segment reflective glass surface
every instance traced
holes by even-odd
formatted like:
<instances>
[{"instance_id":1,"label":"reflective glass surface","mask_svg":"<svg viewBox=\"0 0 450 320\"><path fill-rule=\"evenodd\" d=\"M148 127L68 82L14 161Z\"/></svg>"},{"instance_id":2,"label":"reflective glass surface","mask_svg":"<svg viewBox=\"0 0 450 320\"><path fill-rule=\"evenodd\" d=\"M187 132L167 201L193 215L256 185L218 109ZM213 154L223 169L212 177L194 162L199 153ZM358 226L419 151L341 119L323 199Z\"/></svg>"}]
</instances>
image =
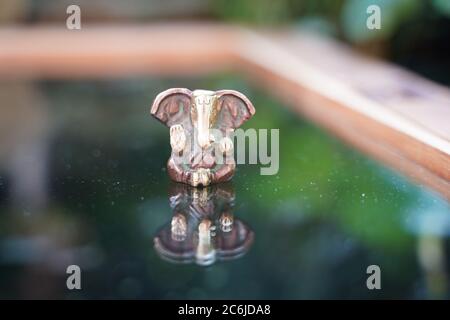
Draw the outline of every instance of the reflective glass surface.
<instances>
[{"instance_id":1,"label":"reflective glass surface","mask_svg":"<svg viewBox=\"0 0 450 320\"><path fill-rule=\"evenodd\" d=\"M238 78L219 75L201 79L170 79L160 81L144 78L109 80L38 81L2 84L0 116L1 139L0 154L0 298L180 298L290 299L385 298L449 298L449 253L450 214L449 203L433 192L412 182L341 142L330 134L292 113L278 101ZM233 182L201 190L170 183L165 166L170 153L169 130L150 116L149 107L157 93L169 87L180 87L212 89L231 88L241 91L251 99L257 112L244 128L280 128L280 166L278 174L266 177L260 174L261 165L239 165ZM68 265L78 265L81 269L81 290L67 290ZM381 290L369 290L367 268L371 265L379 265L381 273Z\"/></svg>"}]
</instances>

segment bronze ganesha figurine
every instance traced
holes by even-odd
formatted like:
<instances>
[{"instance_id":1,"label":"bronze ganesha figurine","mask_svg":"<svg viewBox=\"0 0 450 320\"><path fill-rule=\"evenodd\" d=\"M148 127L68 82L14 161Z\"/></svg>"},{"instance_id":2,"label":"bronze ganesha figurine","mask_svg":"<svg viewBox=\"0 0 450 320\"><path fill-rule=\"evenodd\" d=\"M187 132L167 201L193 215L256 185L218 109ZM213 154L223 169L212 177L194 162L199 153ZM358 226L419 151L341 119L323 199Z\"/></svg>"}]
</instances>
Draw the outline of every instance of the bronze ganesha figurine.
<instances>
[{"instance_id":1,"label":"bronze ganesha figurine","mask_svg":"<svg viewBox=\"0 0 450 320\"><path fill-rule=\"evenodd\" d=\"M232 137L233 131L255 114L255 109L251 102L241 93L231 90L210 91L204 90L191 90L184 88L172 88L160 93L155 99L151 108L151 114L164 124L170 128L170 141L172 152L167 165L169 175L172 180L196 186L206 186L210 184L227 181L231 179L234 173L236 165L234 158L234 149Z\"/></svg>"}]
</instances>

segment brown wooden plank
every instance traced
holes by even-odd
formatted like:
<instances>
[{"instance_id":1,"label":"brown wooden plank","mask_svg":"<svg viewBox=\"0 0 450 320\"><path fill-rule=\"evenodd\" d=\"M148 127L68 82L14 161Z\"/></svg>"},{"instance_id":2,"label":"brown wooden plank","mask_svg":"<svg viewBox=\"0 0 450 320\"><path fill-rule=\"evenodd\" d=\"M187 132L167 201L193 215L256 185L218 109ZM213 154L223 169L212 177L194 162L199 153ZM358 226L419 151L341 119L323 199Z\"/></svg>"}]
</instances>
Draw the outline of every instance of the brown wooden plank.
<instances>
[{"instance_id":1,"label":"brown wooden plank","mask_svg":"<svg viewBox=\"0 0 450 320\"><path fill-rule=\"evenodd\" d=\"M450 200L450 151L449 136L445 120L450 119L450 97L449 90L394 66L360 57L330 40L324 40L304 34L291 36L272 36L268 38L261 34L248 33L249 39L242 41L253 45L243 50L241 69L245 68L250 77L267 88L295 110L366 152L414 178L416 180L431 186ZM377 81L389 83L390 95L396 98L383 100L367 96L366 92L376 91ZM406 83L414 83L414 89L421 94L404 96L400 90L405 90L403 84L393 81L386 73L400 77ZM423 112L416 112L417 108L403 110L401 107L408 108L410 98L415 105L423 109L428 108L429 116L425 121ZM445 121L433 121L436 117L435 113L442 117ZM331 64L339 67L343 72L338 72ZM302 42L302 48L297 47L297 40ZM321 62L328 59L334 62ZM353 64L361 66L355 69ZM377 73L368 72L375 69ZM322 55L327 52L327 58Z\"/></svg>"},{"instance_id":2,"label":"brown wooden plank","mask_svg":"<svg viewBox=\"0 0 450 320\"><path fill-rule=\"evenodd\" d=\"M84 26L83 31L69 31L61 26L46 26L30 28L0 28L0 77L6 78L17 77L119 77L138 74L167 75L195 75L231 68L248 76L257 84L263 86L302 115L323 126L356 147L435 189L450 200L450 90L389 64L364 57L331 40L296 32L270 33L220 25L173 24L167 25L119 26Z\"/></svg>"},{"instance_id":3,"label":"brown wooden plank","mask_svg":"<svg viewBox=\"0 0 450 320\"><path fill-rule=\"evenodd\" d=\"M81 30L71 31L62 26L44 26L32 28L0 28L0 77L60 77L69 78L92 77L118 77L143 74L160 74L187 75L207 73L223 69L230 60L234 33L228 28L219 26L203 27L183 24L179 26L173 25L133 26L86 26Z\"/></svg>"}]
</instances>

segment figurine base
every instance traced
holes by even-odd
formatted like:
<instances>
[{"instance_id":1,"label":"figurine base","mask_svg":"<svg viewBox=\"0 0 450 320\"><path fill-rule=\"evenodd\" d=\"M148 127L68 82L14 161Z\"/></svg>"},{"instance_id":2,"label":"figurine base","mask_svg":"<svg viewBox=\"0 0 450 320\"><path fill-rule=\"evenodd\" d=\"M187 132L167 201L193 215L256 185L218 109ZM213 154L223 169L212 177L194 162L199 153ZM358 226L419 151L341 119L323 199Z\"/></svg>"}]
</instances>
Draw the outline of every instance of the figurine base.
<instances>
[{"instance_id":1,"label":"figurine base","mask_svg":"<svg viewBox=\"0 0 450 320\"><path fill-rule=\"evenodd\" d=\"M212 184L225 182L231 180L234 174L236 165L234 163L222 165L219 170L213 171L209 169L203 168L192 169L188 170L184 170L175 163L172 158L170 158L167 165L168 174L172 180L178 182L190 185L194 187L205 187Z\"/></svg>"}]
</instances>

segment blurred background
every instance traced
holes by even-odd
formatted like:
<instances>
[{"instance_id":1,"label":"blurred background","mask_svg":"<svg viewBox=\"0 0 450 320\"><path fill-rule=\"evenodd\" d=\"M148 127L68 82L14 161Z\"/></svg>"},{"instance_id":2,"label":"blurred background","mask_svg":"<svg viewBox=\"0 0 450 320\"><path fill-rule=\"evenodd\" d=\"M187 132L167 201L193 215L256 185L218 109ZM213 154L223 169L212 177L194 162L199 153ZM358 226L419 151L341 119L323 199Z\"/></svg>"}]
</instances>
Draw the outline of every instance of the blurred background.
<instances>
[{"instance_id":1,"label":"blurred background","mask_svg":"<svg viewBox=\"0 0 450 320\"><path fill-rule=\"evenodd\" d=\"M311 30L337 38L368 54L378 56L404 66L440 83L449 84L449 63L450 3L446 0L282 0L277 1L263 0L132 0L128 1L116 0L79 0L75 1L67 0L56 1L52 0L1 0L0 23L4 26L13 24L32 25L43 23L63 23L67 17L66 8L72 4L79 5L82 11L82 23L141 23L195 21L219 21L250 26L270 28L286 26ZM377 32L373 32L366 27L366 10L369 5L378 5L382 13L382 28Z\"/></svg>"},{"instance_id":2,"label":"blurred background","mask_svg":"<svg viewBox=\"0 0 450 320\"><path fill-rule=\"evenodd\" d=\"M444 198L360 153L313 124L292 113L279 101L233 72L219 72L203 76L163 77L131 76L119 79L0 79L0 298L157 298L334 299L363 298L449 299L450 295L449 269L450 204ZM257 108L257 115L244 126L250 128L280 128L280 172L274 176L261 176L257 165L240 165L233 181L236 199L234 214L248 224L254 232L254 243L247 254L237 259L204 267L193 264L177 265L161 260L153 248L153 238L172 218L169 202L169 181L164 167L170 152L168 130L148 116L148 107L157 93L171 87L203 88L208 89L231 88L245 93ZM443 85L450 84L450 0L327 0L319 1L269 0L105 1L1 0L0 5L0 27L48 24L65 26L67 5L78 4L81 8L83 26L92 23L112 23L116 24L194 21L213 21L268 29L285 27L313 31L346 43L356 51L401 65ZM365 7L378 4L382 9L383 29L375 34L367 29ZM78 264L82 271L82 290L69 291L66 287L66 266ZM366 269L371 263L381 267L382 290L368 290Z\"/></svg>"}]
</instances>

